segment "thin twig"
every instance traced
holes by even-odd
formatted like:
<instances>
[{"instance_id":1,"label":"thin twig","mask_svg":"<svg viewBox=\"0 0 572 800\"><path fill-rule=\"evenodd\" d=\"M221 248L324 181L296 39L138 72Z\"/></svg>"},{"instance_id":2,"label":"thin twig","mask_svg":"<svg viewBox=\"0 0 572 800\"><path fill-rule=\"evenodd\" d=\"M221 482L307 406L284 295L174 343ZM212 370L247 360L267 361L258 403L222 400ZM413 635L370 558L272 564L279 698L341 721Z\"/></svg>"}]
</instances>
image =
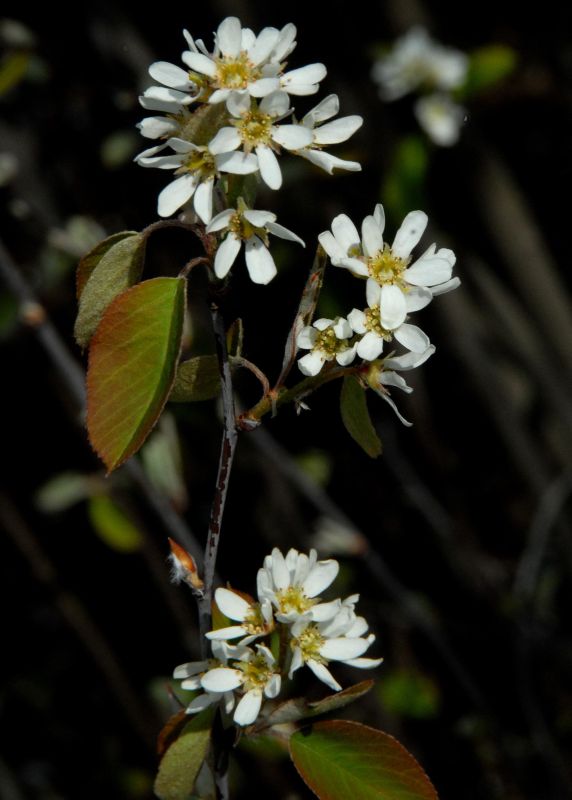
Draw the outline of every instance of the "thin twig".
<instances>
[{"instance_id":1,"label":"thin twig","mask_svg":"<svg viewBox=\"0 0 572 800\"><path fill-rule=\"evenodd\" d=\"M215 491L210 517L207 541L205 549L203 578L204 584L203 596L199 602L199 617L201 636L201 648L205 658L207 655L207 641L203 635L210 629L211 615L211 608L216 561L229 480L237 441L237 430L231 372L226 343L226 337L223 318L217 305L214 301L211 305L211 312L221 379L224 426Z\"/></svg>"}]
</instances>

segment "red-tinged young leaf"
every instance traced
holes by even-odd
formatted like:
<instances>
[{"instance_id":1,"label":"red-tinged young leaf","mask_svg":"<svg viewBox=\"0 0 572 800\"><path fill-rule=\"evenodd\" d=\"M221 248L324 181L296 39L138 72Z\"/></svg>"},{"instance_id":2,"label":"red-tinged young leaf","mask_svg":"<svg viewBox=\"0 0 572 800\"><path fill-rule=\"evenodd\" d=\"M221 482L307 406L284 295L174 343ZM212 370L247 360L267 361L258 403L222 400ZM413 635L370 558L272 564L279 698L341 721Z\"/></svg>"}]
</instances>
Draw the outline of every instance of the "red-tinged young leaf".
<instances>
[{"instance_id":1,"label":"red-tinged young leaf","mask_svg":"<svg viewBox=\"0 0 572 800\"><path fill-rule=\"evenodd\" d=\"M422 768L411 754L393 737L375 729L356 722L344 721L328 721L316 723L295 733L290 739L290 753L297 770L310 789L322 800L416 800L438 800L437 793Z\"/></svg>"},{"instance_id":2,"label":"red-tinged young leaf","mask_svg":"<svg viewBox=\"0 0 572 800\"><path fill-rule=\"evenodd\" d=\"M342 420L348 432L352 437L370 457L374 458L380 455L382 451L382 444L372 424L368 411L365 391L358 379L353 376L346 376L343 381L340 404Z\"/></svg>"},{"instance_id":3,"label":"red-tinged young leaf","mask_svg":"<svg viewBox=\"0 0 572 800\"><path fill-rule=\"evenodd\" d=\"M181 734L168 749L162 759L154 787L155 794L161 800L187 800L191 794L199 771L207 755L210 743L211 729L214 712L212 707L196 715L184 728Z\"/></svg>"},{"instance_id":4,"label":"red-tinged young leaf","mask_svg":"<svg viewBox=\"0 0 572 800\"><path fill-rule=\"evenodd\" d=\"M181 346L185 300L185 278L156 278L141 283L122 293L107 308L90 346L87 382L87 428L92 445L109 470L113 470L138 450L158 420L173 384Z\"/></svg>"},{"instance_id":5,"label":"red-tinged young leaf","mask_svg":"<svg viewBox=\"0 0 572 800\"><path fill-rule=\"evenodd\" d=\"M86 347L98 326L106 309L113 300L124 291L138 282L141 276L145 252L146 238L143 234L129 232L126 236L113 243L109 247L93 267L84 285L79 302L79 308L74 330L75 339L81 347ZM89 270L90 266L82 270L82 279Z\"/></svg>"},{"instance_id":6,"label":"red-tinged young leaf","mask_svg":"<svg viewBox=\"0 0 572 800\"><path fill-rule=\"evenodd\" d=\"M160 732L157 739L157 753L161 759L168 749L180 735L182 730L189 721L189 717L186 713L186 709L182 708L172 716L171 716Z\"/></svg>"},{"instance_id":7,"label":"red-tinged young leaf","mask_svg":"<svg viewBox=\"0 0 572 800\"><path fill-rule=\"evenodd\" d=\"M99 243L80 259L76 272L76 296L79 302L85 286L93 271L106 253L117 243L131 236L137 235L137 231L124 231L112 235Z\"/></svg>"}]
</instances>

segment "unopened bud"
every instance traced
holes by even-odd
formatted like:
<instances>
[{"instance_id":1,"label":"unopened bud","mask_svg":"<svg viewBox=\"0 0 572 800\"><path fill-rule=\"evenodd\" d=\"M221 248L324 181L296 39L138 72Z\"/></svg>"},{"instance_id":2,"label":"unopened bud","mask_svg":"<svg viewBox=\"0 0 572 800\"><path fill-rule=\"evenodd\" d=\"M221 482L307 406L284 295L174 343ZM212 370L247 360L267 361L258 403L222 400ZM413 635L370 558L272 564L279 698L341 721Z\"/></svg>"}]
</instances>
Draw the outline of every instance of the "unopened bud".
<instances>
[{"instance_id":1,"label":"unopened bud","mask_svg":"<svg viewBox=\"0 0 572 800\"><path fill-rule=\"evenodd\" d=\"M171 580L175 583L186 582L195 592L201 592L204 586L204 584L198 573L196 562L190 554L174 540L169 537L169 542L171 550L170 558L171 564Z\"/></svg>"}]
</instances>

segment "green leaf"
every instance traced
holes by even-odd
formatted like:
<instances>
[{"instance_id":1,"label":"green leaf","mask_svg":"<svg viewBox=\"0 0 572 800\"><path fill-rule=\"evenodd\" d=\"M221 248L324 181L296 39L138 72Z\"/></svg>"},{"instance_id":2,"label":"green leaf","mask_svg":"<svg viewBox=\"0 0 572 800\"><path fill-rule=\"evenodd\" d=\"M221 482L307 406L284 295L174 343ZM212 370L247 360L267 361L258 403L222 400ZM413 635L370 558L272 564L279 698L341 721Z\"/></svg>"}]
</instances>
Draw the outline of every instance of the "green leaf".
<instances>
[{"instance_id":1,"label":"green leaf","mask_svg":"<svg viewBox=\"0 0 572 800\"><path fill-rule=\"evenodd\" d=\"M174 402L192 402L212 399L219 395L220 389L220 376L217 355L202 355L183 362L179 364L174 384L168 400Z\"/></svg>"},{"instance_id":2,"label":"green leaf","mask_svg":"<svg viewBox=\"0 0 572 800\"><path fill-rule=\"evenodd\" d=\"M437 800L437 793L421 767L411 754L392 736L356 722L343 721L320 722L296 732L290 739L290 753L297 770L310 789L322 800L416 800Z\"/></svg>"},{"instance_id":3,"label":"green leaf","mask_svg":"<svg viewBox=\"0 0 572 800\"><path fill-rule=\"evenodd\" d=\"M74 330L75 338L80 346L84 347L88 344L109 304L120 294L138 281L141 275L145 251L146 237L142 234L135 232L122 232L106 239L83 258L78 267L77 280L77 290L79 298L79 308Z\"/></svg>"},{"instance_id":4,"label":"green leaf","mask_svg":"<svg viewBox=\"0 0 572 800\"><path fill-rule=\"evenodd\" d=\"M161 762L154 787L155 793L160 800L188 800L191 793L200 768L206 757L209 749L212 722L214 714L213 708L208 708L192 719L185 727L179 737L168 749Z\"/></svg>"},{"instance_id":5,"label":"green leaf","mask_svg":"<svg viewBox=\"0 0 572 800\"><path fill-rule=\"evenodd\" d=\"M181 349L186 283L185 278L155 278L136 285L115 298L105 312L90 346L87 382L87 428L92 445L110 472L137 451L159 418L174 381L177 363Z\"/></svg>"},{"instance_id":6,"label":"green leaf","mask_svg":"<svg viewBox=\"0 0 572 800\"><path fill-rule=\"evenodd\" d=\"M295 722L301 719L312 717L331 712L358 700L371 690L374 684L374 680L366 680L317 701L307 701L304 697L291 699L279 704L259 728L262 729L274 725Z\"/></svg>"},{"instance_id":7,"label":"green leaf","mask_svg":"<svg viewBox=\"0 0 572 800\"><path fill-rule=\"evenodd\" d=\"M386 673L383 680L379 685L377 690L384 706L390 712L403 716L419 719L425 719L435 717L439 710L440 699L438 686L428 677L414 670L408 669L403 669L390 673Z\"/></svg>"},{"instance_id":8,"label":"green leaf","mask_svg":"<svg viewBox=\"0 0 572 800\"><path fill-rule=\"evenodd\" d=\"M415 208L422 208L426 205L424 188L429 164L429 158L427 146L422 136L412 135L401 140L395 150L382 187L382 195L388 216L396 225L400 225L402 220L408 212Z\"/></svg>"},{"instance_id":9,"label":"green leaf","mask_svg":"<svg viewBox=\"0 0 572 800\"><path fill-rule=\"evenodd\" d=\"M138 551L142 541L140 532L111 498L105 495L91 497L88 503L88 511L91 524L101 540L112 549L119 552L130 553Z\"/></svg>"},{"instance_id":10,"label":"green leaf","mask_svg":"<svg viewBox=\"0 0 572 800\"><path fill-rule=\"evenodd\" d=\"M468 97L490 88L504 79L513 72L517 64L518 58L516 52L508 46L500 44L493 44L477 49L471 54L466 82L462 90L463 97Z\"/></svg>"},{"instance_id":11,"label":"green leaf","mask_svg":"<svg viewBox=\"0 0 572 800\"><path fill-rule=\"evenodd\" d=\"M351 375L344 377L341 394L341 414L343 422L348 432L367 454L373 458L378 457L382 451L382 444L372 424L367 406L365 390L357 378Z\"/></svg>"}]
</instances>

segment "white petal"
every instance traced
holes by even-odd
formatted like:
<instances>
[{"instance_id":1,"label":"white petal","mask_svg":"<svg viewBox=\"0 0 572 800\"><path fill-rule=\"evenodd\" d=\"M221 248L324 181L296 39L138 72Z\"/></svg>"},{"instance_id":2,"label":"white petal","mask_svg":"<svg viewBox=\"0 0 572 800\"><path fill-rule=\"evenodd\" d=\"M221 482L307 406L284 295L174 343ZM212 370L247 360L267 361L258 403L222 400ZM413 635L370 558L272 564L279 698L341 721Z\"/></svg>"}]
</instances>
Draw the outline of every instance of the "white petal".
<instances>
[{"instance_id":1,"label":"white petal","mask_svg":"<svg viewBox=\"0 0 572 800\"><path fill-rule=\"evenodd\" d=\"M393 330L399 327L404 322L406 315L406 302L404 294L397 286L391 285L386 285L381 287L380 300L380 318L382 326L387 330Z\"/></svg>"},{"instance_id":2,"label":"white petal","mask_svg":"<svg viewBox=\"0 0 572 800\"><path fill-rule=\"evenodd\" d=\"M190 714L198 713L218 701L218 696L214 694L205 693L199 695L192 700L187 707L185 713Z\"/></svg>"},{"instance_id":3,"label":"white petal","mask_svg":"<svg viewBox=\"0 0 572 800\"><path fill-rule=\"evenodd\" d=\"M390 405L401 422L407 427L412 427L412 423L407 420L402 416L397 407L395 403L389 395L385 392L379 392L379 394L385 402L386 402Z\"/></svg>"},{"instance_id":4,"label":"white petal","mask_svg":"<svg viewBox=\"0 0 572 800\"><path fill-rule=\"evenodd\" d=\"M288 72L283 75L281 81L281 86L286 87L289 94L297 94L296 88L306 85L316 84L323 80L327 73L325 65L321 63L315 63Z\"/></svg>"},{"instance_id":5,"label":"white petal","mask_svg":"<svg viewBox=\"0 0 572 800\"><path fill-rule=\"evenodd\" d=\"M320 561L315 565L302 585L302 588L307 597L313 598L318 595L329 586L333 582L337 575L339 570L339 563L332 559L325 561Z\"/></svg>"},{"instance_id":6,"label":"white petal","mask_svg":"<svg viewBox=\"0 0 572 800\"><path fill-rule=\"evenodd\" d=\"M176 169L181 166L183 160L180 155L170 155L154 157L149 157L139 154L136 159L137 163L141 166L163 169Z\"/></svg>"},{"instance_id":7,"label":"white petal","mask_svg":"<svg viewBox=\"0 0 572 800\"><path fill-rule=\"evenodd\" d=\"M300 648L296 646L293 651L292 661L290 665L289 676L290 680L293 676L293 673L298 669L303 666L304 663Z\"/></svg>"},{"instance_id":8,"label":"white petal","mask_svg":"<svg viewBox=\"0 0 572 800\"><path fill-rule=\"evenodd\" d=\"M452 266L448 260L436 255L418 259L412 266L405 270L404 277L408 283L418 286L432 286L438 284L443 283L451 278Z\"/></svg>"},{"instance_id":9,"label":"white petal","mask_svg":"<svg viewBox=\"0 0 572 800\"><path fill-rule=\"evenodd\" d=\"M342 366L348 366L354 360L356 353L357 348L357 344L356 344L342 351L337 353L335 358L338 364Z\"/></svg>"},{"instance_id":10,"label":"white petal","mask_svg":"<svg viewBox=\"0 0 572 800\"><path fill-rule=\"evenodd\" d=\"M239 118L248 113L250 109L251 103L250 97L248 93L235 91L230 94L227 101L227 109L232 116Z\"/></svg>"},{"instance_id":11,"label":"white petal","mask_svg":"<svg viewBox=\"0 0 572 800\"><path fill-rule=\"evenodd\" d=\"M192 143L177 137L172 137L167 141L167 145L171 147L176 152L180 154L186 154L194 151L198 151L201 149Z\"/></svg>"},{"instance_id":12,"label":"white petal","mask_svg":"<svg viewBox=\"0 0 572 800\"><path fill-rule=\"evenodd\" d=\"M318 334L317 333L316 329L311 326L305 326L298 334L296 340L296 344L298 348L305 349L310 349L313 347Z\"/></svg>"},{"instance_id":13,"label":"white petal","mask_svg":"<svg viewBox=\"0 0 572 800\"><path fill-rule=\"evenodd\" d=\"M382 235L385 228L385 213L382 204L378 203L375 208L373 215L377 222L380 228Z\"/></svg>"},{"instance_id":14,"label":"white petal","mask_svg":"<svg viewBox=\"0 0 572 800\"><path fill-rule=\"evenodd\" d=\"M369 257L373 257L383 249L383 237L379 226L376 220L373 216L368 216L364 218L362 225L362 243L364 254Z\"/></svg>"},{"instance_id":15,"label":"white petal","mask_svg":"<svg viewBox=\"0 0 572 800\"><path fill-rule=\"evenodd\" d=\"M409 350L416 353L424 353L430 345L430 341L426 334L417 326L409 324L402 324L394 333L394 338Z\"/></svg>"},{"instance_id":16,"label":"white petal","mask_svg":"<svg viewBox=\"0 0 572 800\"><path fill-rule=\"evenodd\" d=\"M272 134L272 139L283 147L289 150L298 150L312 143L313 137L311 131L303 125L298 124L285 124L287 125L274 126Z\"/></svg>"},{"instance_id":17,"label":"white petal","mask_svg":"<svg viewBox=\"0 0 572 800\"><path fill-rule=\"evenodd\" d=\"M280 188L282 184L282 175L278 161L273 151L265 145L261 145L256 148L256 154L258 158L259 167L261 176L265 183L271 188L276 190Z\"/></svg>"},{"instance_id":18,"label":"white petal","mask_svg":"<svg viewBox=\"0 0 572 800\"><path fill-rule=\"evenodd\" d=\"M271 27L265 27L256 38L254 43L248 50L248 55L249 59L253 64L257 65L266 60L270 55L277 43L280 35L278 29Z\"/></svg>"},{"instance_id":19,"label":"white petal","mask_svg":"<svg viewBox=\"0 0 572 800\"><path fill-rule=\"evenodd\" d=\"M197 214L204 224L208 224L212 217L212 202L214 182L214 178L210 178L199 185L194 194L193 205Z\"/></svg>"},{"instance_id":20,"label":"white petal","mask_svg":"<svg viewBox=\"0 0 572 800\"><path fill-rule=\"evenodd\" d=\"M226 102L233 92L233 90L225 88L226 89L217 89L209 96L208 103L212 105L218 104Z\"/></svg>"},{"instance_id":21,"label":"white petal","mask_svg":"<svg viewBox=\"0 0 572 800\"><path fill-rule=\"evenodd\" d=\"M240 147L242 142L239 132L235 127L226 127L220 129L210 142L208 148L213 155L216 155L233 151Z\"/></svg>"},{"instance_id":22,"label":"white petal","mask_svg":"<svg viewBox=\"0 0 572 800\"><path fill-rule=\"evenodd\" d=\"M427 360L435 351L435 346L431 345L421 353L410 352L396 357L391 357L384 360L384 367L390 369L394 369L402 371L407 371L416 368Z\"/></svg>"},{"instance_id":23,"label":"white petal","mask_svg":"<svg viewBox=\"0 0 572 800\"><path fill-rule=\"evenodd\" d=\"M176 667L173 673L173 679L184 679L198 674L208 668L208 661L202 661L185 663Z\"/></svg>"},{"instance_id":24,"label":"white petal","mask_svg":"<svg viewBox=\"0 0 572 800\"><path fill-rule=\"evenodd\" d=\"M339 143L347 140L360 128L363 123L363 119L361 116L353 115L344 117L321 126L314 132L314 140L317 144L324 145Z\"/></svg>"},{"instance_id":25,"label":"white petal","mask_svg":"<svg viewBox=\"0 0 572 800\"><path fill-rule=\"evenodd\" d=\"M216 251L214 267L215 275L219 278L223 278L227 275L237 256L241 246L241 240L233 233L229 233L220 245Z\"/></svg>"},{"instance_id":26,"label":"white petal","mask_svg":"<svg viewBox=\"0 0 572 800\"><path fill-rule=\"evenodd\" d=\"M196 691L201 689L200 677L199 675L183 680L180 687L184 690L192 691Z\"/></svg>"},{"instance_id":27,"label":"white petal","mask_svg":"<svg viewBox=\"0 0 572 800\"><path fill-rule=\"evenodd\" d=\"M337 614L340 609L340 600L338 599L325 603L320 603L314 606L310 610L311 619L318 622L323 622L329 620Z\"/></svg>"},{"instance_id":28,"label":"white petal","mask_svg":"<svg viewBox=\"0 0 572 800\"><path fill-rule=\"evenodd\" d=\"M251 690L243 696L235 710L233 717L234 722L239 725L244 726L252 724L258 716L262 701L262 694L260 690Z\"/></svg>"},{"instance_id":29,"label":"white petal","mask_svg":"<svg viewBox=\"0 0 572 800\"><path fill-rule=\"evenodd\" d=\"M226 17L220 24L217 30L216 40L222 54L231 58L235 58L240 54L242 42L242 32L240 20L235 17Z\"/></svg>"},{"instance_id":30,"label":"white petal","mask_svg":"<svg viewBox=\"0 0 572 800\"><path fill-rule=\"evenodd\" d=\"M331 94L325 98L303 117L302 122L305 125L312 128L317 124L329 119L337 114L339 110L339 99L337 95Z\"/></svg>"},{"instance_id":31,"label":"white petal","mask_svg":"<svg viewBox=\"0 0 572 800\"><path fill-rule=\"evenodd\" d=\"M277 589L284 589L290 585L290 573L283 555L277 548L274 548L272 552L272 575L273 581Z\"/></svg>"},{"instance_id":32,"label":"white petal","mask_svg":"<svg viewBox=\"0 0 572 800\"><path fill-rule=\"evenodd\" d=\"M327 639L324 644L320 647L320 655L329 660L344 660L348 658L355 658L363 654L369 648L369 641L359 638L352 638L340 637L342 638Z\"/></svg>"},{"instance_id":33,"label":"white petal","mask_svg":"<svg viewBox=\"0 0 572 800\"><path fill-rule=\"evenodd\" d=\"M264 690L264 694L269 698L273 698L277 697L280 692L281 686L281 675L274 673L268 682Z\"/></svg>"},{"instance_id":34,"label":"white petal","mask_svg":"<svg viewBox=\"0 0 572 800\"><path fill-rule=\"evenodd\" d=\"M321 150L307 149L299 151L297 154L329 173L331 175L336 168L354 172L361 171L361 165L357 162L342 159Z\"/></svg>"},{"instance_id":35,"label":"white petal","mask_svg":"<svg viewBox=\"0 0 572 800\"><path fill-rule=\"evenodd\" d=\"M329 327L333 322L333 320L326 318L320 318L313 322L313 327L320 331L322 331Z\"/></svg>"},{"instance_id":36,"label":"white petal","mask_svg":"<svg viewBox=\"0 0 572 800\"><path fill-rule=\"evenodd\" d=\"M382 658L377 659L369 658L358 658L346 660L344 663L350 666L362 669L379 667L378 666L382 663L384 659Z\"/></svg>"},{"instance_id":37,"label":"white petal","mask_svg":"<svg viewBox=\"0 0 572 800\"><path fill-rule=\"evenodd\" d=\"M333 219L331 227L332 232L344 251L346 256L351 248L360 246L360 237L356 227L348 216L344 214L340 214Z\"/></svg>"},{"instance_id":38,"label":"white petal","mask_svg":"<svg viewBox=\"0 0 572 800\"><path fill-rule=\"evenodd\" d=\"M241 36L241 50L249 51L254 45L256 41L256 36L253 31L249 28L243 28Z\"/></svg>"},{"instance_id":39,"label":"white petal","mask_svg":"<svg viewBox=\"0 0 572 800\"><path fill-rule=\"evenodd\" d=\"M366 296L367 302L369 307L379 306L381 301L381 287L373 278L368 278L366 285Z\"/></svg>"},{"instance_id":40,"label":"white petal","mask_svg":"<svg viewBox=\"0 0 572 800\"><path fill-rule=\"evenodd\" d=\"M152 86L147 89L139 99L140 104L145 108L167 112L176 112L180 110L180 106L187 104L191 101L190 95L171 88Z\"/></svg>"},{"instance_id":41,"label":"white petal","mask_svg":"<svg viewBox=\"0 0 572 800\"><path fill-rule=\"evenodd\" d=\"M461 285L461 280L457 277L455 277L450 280L437 286L431 287L431 292L433 296L436 296L453 290L457 288Z\"/></svg>"},{"instance_id":42,"label":"white petal","mask_svg":"<svg viewBox=\"0 0 572 800\"><path fill-rule=\"evenodd\" d=\"M280 32L279 38L271 56L273 61L281 61L295 48L296 26L292 23L287 23Z\"/></svg>"},{"instance_id":43,"label":"white petal","mask_svg":"<svg viewBox=\"0 0 572 800\"><path fill-rule=\"evenodd\" d=\"M277 219L274 213L266 211L251 209L247 209L243 215L253 226L264 228L269 222L273 222Z\"/></svg>"},{"instance_id":44,"label":"white petal","mask_svg":"<svg viewBox=\"0 0 572 800\"><path fill-rule=\"evenodd\" d=\"M235 592L224 588L218 588L215 592L215 600L218 607L225 616L233 620L244 621L251 609L251 605L242 597Z\"/></svg>"},{"instance_id":45,"label":"white petal","mask_svg":"<svg viewBox=\"0 0 572 800\"><path fill-rule=\"evenodd\" d=\"M367 266L363 261L358 258L343 258L332 262L335 266L348 269L353 274L358 277L366 277L370 274Z\"/></svg>"},{"instance_id":46,"label":"white petal","mask_svg":"<svg viewBox=\"0 0 572 800\"><path fill-rule=\"evenodd\" d=\"M318 374L322 368L325 361L325 355L320 351L316 350L309 353L298 360L298 367L303 374L307 376L314 376Z\"/></svg>"},{"instance_id":47,"label":"white petal","mask_svg":"<svg viewBox=\"0 0 572 800\"><path fill-rule=\"evenodd\" d=\"M210 640L229 640L248 635L248 630L243 626L230 626L223 628L217 629L206 633L205 636Z\"/></svg>"},{"instance_id":48,"label":"white petal","mask_svg":"<svg viewBox=\"0 0 572 800\"><path fill-rule=\"evenodd\" d=\"M251 174L259 170L259 163L257 158L254 154L250 154L238 151L220 154L215 157L215 161L217 169L223 172L227 172L235 174Z\"/></svg>"},{"instance_id":49,"label":"white petal","mask_svg":"<svg viewBox=\"0 0 572 800\"><path fill-rule=\"evenodd\" d=\"M223 693L238 688L243 682L244 675L240 670L221 667L217 667L206 672L201 679L201 685L208 691Z\"/></svg>"},{"instance_id":50,"label":"white petal","mask_svg":"<svg viewBox=\"0 0 572 800\"><path fill-rule=\"evenodd\" d=\"M168 62L160 61L152 64L149 68L149 73L153 79L163 84L168 87L184 91L188 89L190 84L188 73L179 67Z\"/></svg>"},{"instance_id":51,"label":"white petal","mask_svg":"<svg viewBox=\"0 0 572 800\"><path fill-rule=\"evenodd\" d=\"M209 76L211 78L216 76L216 66L213 60L207 56L200 53L186 51L184 55L184 62L189 66L192 71Z\"/></svg>"},{"instance_id":52,"label":"white petal","mask_svg":"<svg viewBox=\"0 0 572 800\"><path fill-rule=\"evenodd\" d=\"M175 121L165 117L146 117L137 126L144 137L152 139L157 139L177 131L179 126Z\"/></svg>"},{"instance_id":53,"label":"white petal","mask_svg":"<svg viewBox=\"0 0 572 800\"><path fill-rule=\"evenodd\" d=\"M384 369L379 378L380 382L385 386L390 386L398 388L408 394L412 393L413 389L408 385L401 375L393 371Z\"/></svg>"},{"instance_id":54,"label":"white petal","mask_svg":"<svg viewBox=\"0 0 572 800\"><path fill-rule=\"evenodd\" d=\"M325 665L311 659L307 663L308 666L316 676L320 680L331 688L336 691L340 691L342 688L333 677Z\"/></svg>"},{"instance_id":55,"label":"white petal","mask_svg":"<svg viewBox=\"0 0 572 800\"><path fill-rule=\"evenodd\" d=\"M225 210L216 215L211 221L207 227L206 232L209 233L216 232L222 229L227 227L230 220L236 212L235 209L225 209Z\"/></svg>"},{"instance_id":56,"label":"white petal","mask_svg":"<svg viewBox=\"0 0 572 800\"><path fill-rule=\"evenodd\" d=\"M277 273L276 265L269 251L261 240L256 236L251 236L246 242L246 264L251 279L254 283L261 284L268 284Z\"/></svg>"},{"instance_id":57,"label":"white petal","mask_svg":"<svg viewBox=\"0 0 572 800\"><path fill-rule=\"evenodd\" d=\"M353 335L353 331L351 326L348 321L344 317L340 317L332 326L334 330L336 337L341 340L349 338Z\"/></svg>"},{"instance_id":58,"label":"white petal","mask_svg":"<svg viewBox=\"0 0 572 800\"><path fill-rule=\"evenodd\" d=\"M372 361L378 358L383 349L384 339L372 331L368 331L357 345L357 355L361 358L368 361Z\"/></svg>"},{"instance_id":59,"label":"white petal","mask_svg":"<svg viewBox=\"0 0 572 800\"><path fill-rule=\"evenodd\" d=\"M192 196L195 190L197 183L197 177L190 174L186 174L181 176L164 188L158 196L158 214L162 217L169 217L189 200Z\"/></svg>"},{"instance_id":60,"label":"white petal","mask_svg":"<svg viewBox=\"0 0 572 800\"><path fill-rule=\"evenodd\" d=\"M407 312L411 312L419 310L427 306L432 301L433 297L432 291L424 287L412 287L406 295L406 304Z\"/></svg>"},{"instance_id":61,"label":"white petal","mask_svg":"<svg viewBox=\"0 0 572 800\"><path fill-rule=\"evenodd\" d=\"M269 222L266 226L267 230L272 234L286 240L295 242L300 244L305 247L304 241L294 233L285 227L277 223L273 222Z\"/></svg>"},{"instance_id":62,"label":"white petal","mask_svg":"<svg viewBox=\"0 0 572 800\"><path fill-rule=\"evenodd\" d=\"M276 78L267 77L256 80L248 85L248 89L250 96L258 98L259 97L264 97L280 89L280 81Z\"/></svg>"},{"instance_id":63,"label":"white petal","mask_svg":"<svg viewBox=\"0 0 572 800\"><path fill-rule=\"evenodd\" d=\"M365 334L367 330L365 323L366 323L366 316L364 312L358 309L354 308L348 315L347 319L352 328L355 333L361 334ZM359 346L358 348L358 355L359 353Z\"/></svg>"},{"instance_id":64,"label":"white petal","mask_svg":"<svg viewBox=\"0 0 572 800\"><path fill-rule=\"evenodd\" d=\"M342 247L330 231L326 231L318 234L318 240L332 261L335 259L342 258L347 254Z\"/></svg>"},{"instance_id":65,"label":"white petal","mask_svg":"<svg viewBox=\"0 0 572 800\"><path fill-rule=\"evenodd\" d=\"M275 118L283 117L289 111L290 103L287 93L280 91L274 91L262 99L259 108L261 112Z\"/></svg>"},{"instance_id":66,"label":"white petal","mask_svg":"<svg viewBox=\"0 0 572 800\"><path fill-rule=\"evenodd\" d=\"M428 222L428 217L423 211L411 211L405 218L395 237L392 247L392 251L395 256L403 259L408 258L412 250L420 240L424 232Z\"/></svg>"}]
</instances>

